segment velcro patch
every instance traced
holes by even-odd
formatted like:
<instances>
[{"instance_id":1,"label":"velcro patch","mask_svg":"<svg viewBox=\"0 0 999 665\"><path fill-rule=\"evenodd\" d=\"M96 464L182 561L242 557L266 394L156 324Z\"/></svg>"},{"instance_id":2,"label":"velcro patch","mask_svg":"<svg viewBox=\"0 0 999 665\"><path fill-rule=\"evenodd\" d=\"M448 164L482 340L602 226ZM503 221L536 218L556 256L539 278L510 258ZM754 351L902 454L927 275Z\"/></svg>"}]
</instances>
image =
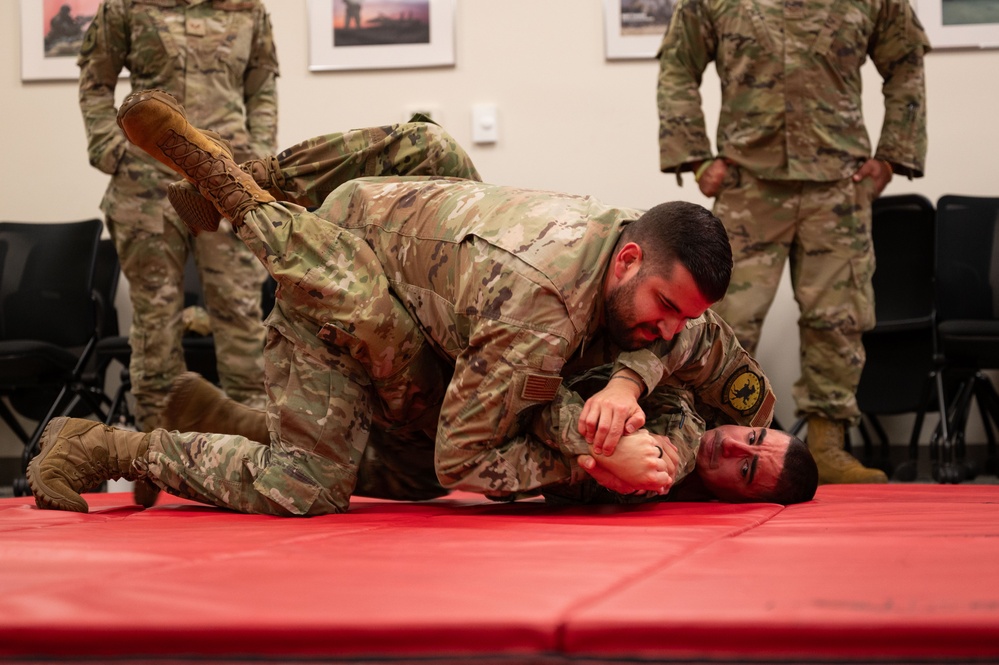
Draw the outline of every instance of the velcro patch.
<instances>
[{"instance_id":1,"label":"velcro patch","mask_svg":"<svg viewBox=\"0 0 999 665\"><path fill-rule=\"evenodd\" d=\"M776 398L772 392L767 392L757 412L753 418L751 424L752 427L761 427L767 425L771 422Z\"/></svg>"},{"instance_id":2,"label":"velcro patch","mask_svg":"<svg viewBox=\"0 0 999 665\"><path fill-rule=\"evenodd\" d=\"M549 375L529 374L526 378L521 397L526 400L531 401L541 401L548 402L554 399L562 382L562 377Z\"/></svg>"},{"instance_id":3,"label":"velcro patch","mask_svg":"<svg viewBox=\"0 0 999 665\"><path fill-rule=\"evenodd\" d=\"M185 23L185 33L190 36L205 36L206 32L206 23L204 19L194 18L188 18Z\"/></svg>"}]
</instances>

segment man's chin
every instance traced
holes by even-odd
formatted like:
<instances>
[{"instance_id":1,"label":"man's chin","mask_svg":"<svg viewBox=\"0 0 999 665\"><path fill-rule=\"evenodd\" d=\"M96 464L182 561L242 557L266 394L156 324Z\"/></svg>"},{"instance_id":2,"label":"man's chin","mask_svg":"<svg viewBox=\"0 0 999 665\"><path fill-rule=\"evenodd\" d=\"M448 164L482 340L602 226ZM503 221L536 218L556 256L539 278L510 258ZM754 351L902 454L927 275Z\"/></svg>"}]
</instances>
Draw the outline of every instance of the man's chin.
<instances>
[{"instance_id":1,"label":"man's chin","mask_svg":"<svg viewBox=\"0 0 999 665\"><path fill-rule=\"evenodd\" d=\"M631 334L626 337L622 335L614 335L614 343L621 349L625 351L638 351L649 347L659 338L648 339L646 336L638 334Z\"/></svg>"}]
</instances>

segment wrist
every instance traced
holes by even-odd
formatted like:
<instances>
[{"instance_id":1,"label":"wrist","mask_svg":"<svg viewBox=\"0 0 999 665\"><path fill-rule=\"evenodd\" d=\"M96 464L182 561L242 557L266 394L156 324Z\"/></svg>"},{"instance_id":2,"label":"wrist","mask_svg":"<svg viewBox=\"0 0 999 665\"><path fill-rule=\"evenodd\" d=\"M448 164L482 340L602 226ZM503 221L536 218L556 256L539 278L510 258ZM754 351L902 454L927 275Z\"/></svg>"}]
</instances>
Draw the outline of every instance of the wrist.
<instances>
[{"instance_id":1,"label":"wrist","mask_svg":"<svg viewBox=\"0 0 999 665\"><path fill-rule=\"evenodd\" d=\"M638 393L635 397L636 399L642 395L645 391L645 387L642 381L622 372L618 372L610 377L609 381L618 380L628 381L638 387Z\"/></svg>"},{"instance_id":2,"label":"wrist","mask_svg":"<svg viewBox=\"0 0 999 665\"><path fill-rule=\"evenodd\" d=\"M701 162L699 166L696 169L694 175L695 182L699 182L707 170L714 161L714 158L710 158Z\"/></svg>"}]
</instances>

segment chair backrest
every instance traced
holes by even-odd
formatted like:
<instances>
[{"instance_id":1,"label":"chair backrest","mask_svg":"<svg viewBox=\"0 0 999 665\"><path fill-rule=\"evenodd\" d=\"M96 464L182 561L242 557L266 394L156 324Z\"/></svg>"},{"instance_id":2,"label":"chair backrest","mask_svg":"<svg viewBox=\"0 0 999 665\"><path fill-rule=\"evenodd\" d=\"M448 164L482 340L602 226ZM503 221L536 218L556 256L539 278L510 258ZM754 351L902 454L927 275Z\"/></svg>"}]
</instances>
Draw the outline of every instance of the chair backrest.
<instances>
[{"instance_id":1,"label":"chair backrest","mask_svg":"<svg viewBox=\"0 0 999 665\"><path fill-rule=\"evenodd\" d=\"M875 296L877 325L881 328L916 326L931 327L933 323L934 303L933 297L934 271L935 214L934 205L922 195L906 194L880 197L873 202L872 232L876 263L873 281Z\"/></svg>"},{"instance_id":2,"label":"chair backrest","mask_svg":"<svg viewBox=\"0 0 999 665\"><path fill-rule=\"evenodd\" d=\"M936 256L938 321L942 322L952 320L999 320L999 198L946 195L939 199L937 206L937 252Z\"/></svg>"},{"instance_id":3,"label":"chair backrest","mask_svg":"<svg viewBox=\"0 0 999 665\"><path fill-rule=\"evenodd\" d=\"M873 280L876 309L876 327L863 335L866 360L857 390L858 405L864 414L892 414L921 411L929 407L925 391L928 376L934 364L934 312L933 289L934 273L935 211L932 203L922 195L908 194L880 197L873 202L872 233L876 264Z\"/></svg>"},{"instance_id":4,"label":"chair backrest","mask_svg":"<svg viewBox=\"0 0 999 665\"><path fill-rule=\"evenodd\" d=\"M92 288L96 255L103 224L99 218L77 222L55 223L0 222L0 254L3 258L0 262L0 339L26 339L43 341L68 348L83 346L92 338L96 324Z\"/></svg>"}]
</instances>

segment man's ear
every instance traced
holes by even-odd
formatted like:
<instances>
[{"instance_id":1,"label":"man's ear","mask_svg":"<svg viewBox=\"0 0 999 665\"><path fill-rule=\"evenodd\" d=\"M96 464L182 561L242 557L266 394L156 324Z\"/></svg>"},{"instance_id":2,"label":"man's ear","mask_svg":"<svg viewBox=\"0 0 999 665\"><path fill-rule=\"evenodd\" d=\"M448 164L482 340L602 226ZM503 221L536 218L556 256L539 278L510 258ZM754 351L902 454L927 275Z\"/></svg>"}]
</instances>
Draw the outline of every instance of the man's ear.
<instances>
[{"instance_id":1,"label":"man's ear","mask_svg":"<svg viewBox=\"0 0 999 665\"><path fill-rule=\"evenodd\" d=\"M628 275L636 273L641 266L643 258L643 253L641 247L636 243L632 242L628 242L619 250L615 256L614 263L614 276L620 281L626 279Z\"/></svg>"}]
</instances>

